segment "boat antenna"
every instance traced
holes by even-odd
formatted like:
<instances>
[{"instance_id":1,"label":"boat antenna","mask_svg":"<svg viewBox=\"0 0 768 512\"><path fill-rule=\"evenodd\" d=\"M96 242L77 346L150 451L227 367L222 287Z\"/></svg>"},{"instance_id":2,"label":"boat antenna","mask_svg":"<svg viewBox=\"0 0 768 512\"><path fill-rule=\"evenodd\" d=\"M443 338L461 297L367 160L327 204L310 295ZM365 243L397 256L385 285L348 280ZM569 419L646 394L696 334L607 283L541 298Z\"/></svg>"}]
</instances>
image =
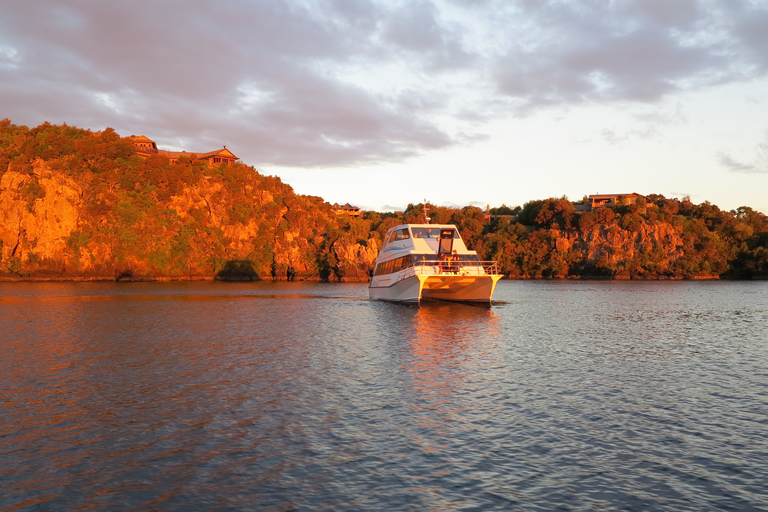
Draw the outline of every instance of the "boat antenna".
<instances>
[{"instance_id":1,"label":"boat antenna","mask_svg":"<svg viewBox=\"0 0 768 512\"><path fill-rule=\"evenodd\" d=\"M425 197L423 205L423 212L426 225L427 224L429 224L431 219L428 215L427 201Z\"/></svg>"}]
</instances>

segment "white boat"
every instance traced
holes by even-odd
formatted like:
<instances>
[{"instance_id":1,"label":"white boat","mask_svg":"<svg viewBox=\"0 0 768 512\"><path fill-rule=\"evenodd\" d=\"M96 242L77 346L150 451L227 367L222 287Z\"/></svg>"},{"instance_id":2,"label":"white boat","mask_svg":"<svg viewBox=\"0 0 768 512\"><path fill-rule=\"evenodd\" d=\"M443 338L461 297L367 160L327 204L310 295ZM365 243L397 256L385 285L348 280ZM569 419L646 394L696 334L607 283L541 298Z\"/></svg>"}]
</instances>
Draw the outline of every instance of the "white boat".
<instances>
[{"instance_id":1,"label":"white boat","mask_svg":"<svg viewBox=\"0 0 768 512\"><path fill-rule=\"evenodd\" d=\"M423 299L430 299L465 302L490 303L498 280L502 277L498 272L498 262L480 261L476 251L468 250L456 227L449 224L404 224L392 228L386 233L382 250L377 258L369 286L370 299L418 303Z\"/></svg>"}]
</instances>

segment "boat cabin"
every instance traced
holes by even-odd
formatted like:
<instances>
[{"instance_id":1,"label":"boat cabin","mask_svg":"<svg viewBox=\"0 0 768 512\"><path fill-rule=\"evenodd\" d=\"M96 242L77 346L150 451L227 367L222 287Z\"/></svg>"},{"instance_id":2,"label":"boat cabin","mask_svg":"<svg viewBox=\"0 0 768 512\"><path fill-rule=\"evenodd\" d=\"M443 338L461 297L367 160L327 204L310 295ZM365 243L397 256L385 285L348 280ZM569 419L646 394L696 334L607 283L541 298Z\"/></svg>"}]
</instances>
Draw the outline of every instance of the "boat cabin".
<instances>
[{"instance_id":1,"label":"boat cabin","mask_svg":"<svg viewBox=\"0 0 768 512\"><path fill-rule=\"evenodd\" d=\"M501 278L497 262L482 262L475 251L468 250L455 225L415 224L405 224L391 228L384 237L384 245L376 261L369 287L370 298L376 299L409 302L418 302L423 298L443 300L489 303L497 281Z\"/></svg>"},{"instance_id":2,"label":"boat cabin","mask_svg":"<svg viewBox=\"0 0 768 512\"><path fill-rule=\"evenodd\" d=\"M455 226L451 225L410 224L397 226L389 230L385 236L382 253L389 251L401 251L406 250L410 252L436 255L445 254L451 254L455 251L459 254L477 254L473 251L469 251L460 236Z\"/></svg>"},{"instance_id":3,"label":"boat cabin","mask_svg":"<svg viewBox=\"0 0 768 512\"><path fill-rule=\"evenodd\" d=\"M448 262L455 258L467 262L475 262L479 260L476 252L468 250L454 225L416 225L412 224L397 226L389 230L385 236L384 246L378 259L374 274L379 275L392 273L415 264L423 264L430 261L439 262Z\"/></svg>"}]
</instances>

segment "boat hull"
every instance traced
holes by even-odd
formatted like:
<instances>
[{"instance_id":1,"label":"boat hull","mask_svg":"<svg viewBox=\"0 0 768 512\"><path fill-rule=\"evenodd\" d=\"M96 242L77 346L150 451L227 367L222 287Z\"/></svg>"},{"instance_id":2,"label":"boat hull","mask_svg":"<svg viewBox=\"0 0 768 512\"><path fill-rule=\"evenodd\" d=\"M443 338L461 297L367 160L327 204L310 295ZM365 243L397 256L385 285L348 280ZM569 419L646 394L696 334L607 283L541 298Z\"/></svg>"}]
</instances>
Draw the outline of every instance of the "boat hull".
<instances>
[{"instance_id":1,"label":"boat hull","mask_svg":"<svg viewBox=\"0 0 768 512\"><path fill-rule=\"evenodd\" d=\"M379 281L377 285L369 287L369 295L371 299L413 303L417 303L424 299L430 299L448 301L483 303L490 303L497 283L501 275L415 275L391 284Z\"/></svg>"}]
</instances>

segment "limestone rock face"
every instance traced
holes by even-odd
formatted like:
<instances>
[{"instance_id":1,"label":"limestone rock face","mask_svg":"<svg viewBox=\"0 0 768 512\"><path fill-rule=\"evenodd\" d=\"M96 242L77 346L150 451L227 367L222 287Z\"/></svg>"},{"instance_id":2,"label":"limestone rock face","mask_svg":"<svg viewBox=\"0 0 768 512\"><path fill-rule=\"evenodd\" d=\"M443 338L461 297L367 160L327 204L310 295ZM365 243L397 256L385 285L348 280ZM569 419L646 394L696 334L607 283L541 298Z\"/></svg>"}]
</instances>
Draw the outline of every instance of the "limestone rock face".
<instances>
[{"instance_id":1,"label":"limestone rock face","mask_svg":"<svg viewBox=\"0 0 768 512\"><path fill-rule=\"evenodd\" d=\"M679 257L683 254L683 242L681 233L670 224L657 222L650 224L642 223L636 231L628 231L620 229L616 226L596 226L587 233L581 233L575 238L574 243L583 253L587 261L596 262L601 258L607 258L613 263L625 260L640 259L644 256L656 252L663 253L662 263L668 266L670 261Z\"/></svg>"},{"instance_id":2,"label":"limestone rock face","mask_svg":"<svg viewBox=\"0 0 768 512\"><path fill-rule=\"evenodd\" d=\"M40 159L29 174L8 170L0 175L0 277L98 278L213 278L222 268L239 269L253 265L249 272L266 279L271 274L285 276L286 269L292 268L301 279L340 278L347 280L365 280L378 252L376 239L352 242L344 238L330 239L325 232L328 225L335 225L336 218L322 200L305 201L284 190L270 191L247 181L234 185L213 177L206 177L191 185L184 186L163 201L140 189L118 192L102 187L98 194L86 197L83 187L62 171L53 169ZM83 183L92 183L100 177L91 174L79 177Z\"/></svg>"},{"instance_id":3,"label":"limestone rock face","mask_svg":"<svg viewBox=\"0 0 768 512\"><path fill-rule=\"evenodd\" d=\"M72 175L39 159L24 172L9 169L0 175L0 279L54 275L58 278L213 278L226 268L235 279L240 271L248 276L284 278L290 269L299 279L366 280L380 249L375 232L369 232L370 224L341 221L321 198L297 195L278 180L262 177L252 170L232 168L229 175L200 173L195 181L165 189L165 195L138 179L121 183L119 173L110 181L103 170L82 170ZM727 261L714 250L722 240L712 233L709 248L699 244L683 224L644 219L631 223L594 224L588 229L537 229L506 245L495 256L509 267L509 276L528 278L549 277L684 278L715 277L721 274Z\"/></svg>"},{"instance_id":4,"label":"limestone rock face","mask_svg":"<svg viewBox=\"0 0 768 512\"><path fill-rule=\"evenodd\" d=\"M52 172L43 162L35 167L35 174L28 175L10 171L4 173L0 179L0 240L2 244L0 255L4 262L12 261L25 266L42 264L46 262L55 262L64 267L69 262L71 251L67 245L68 236L77 228L80 206L81 189L74 181L59 173Z\"/></svg>"},{"instance_id":5,"label":"limestone rock face","mask_svg":"<svg viewBox=\"0 0 768 512\"><path fill-rule=\"evenodd\" d=\"M622 268L621 275L615 274L616 278L645 274L649 277L659 277L670 274L674 261L684 255L684 242L681 229L665 222L644 222L629 230L622 229L617 225L596 225L586 232L551 230L550 234L554 242L553 246L556 251L567 252L572 261L578 266L591 269L610 268ZM653 271L641 271L640 266L647 267L652 260Z\"/></svg>"},{"instance_id":6,"label":"limestone rock face","mask_svg":"<svg viewBox=\"0 0 768 512\"><path fill-rule=\"evenodd\" d=\"M354 280L366 280L368 277L368 272L374 265L375 260L379 252L379 247L375 240L370 240L366 246L359 243L350 244L338 243L334 245L334 250L338 260L341 277L343 277Z\"/></svg>"}]
</instances>

